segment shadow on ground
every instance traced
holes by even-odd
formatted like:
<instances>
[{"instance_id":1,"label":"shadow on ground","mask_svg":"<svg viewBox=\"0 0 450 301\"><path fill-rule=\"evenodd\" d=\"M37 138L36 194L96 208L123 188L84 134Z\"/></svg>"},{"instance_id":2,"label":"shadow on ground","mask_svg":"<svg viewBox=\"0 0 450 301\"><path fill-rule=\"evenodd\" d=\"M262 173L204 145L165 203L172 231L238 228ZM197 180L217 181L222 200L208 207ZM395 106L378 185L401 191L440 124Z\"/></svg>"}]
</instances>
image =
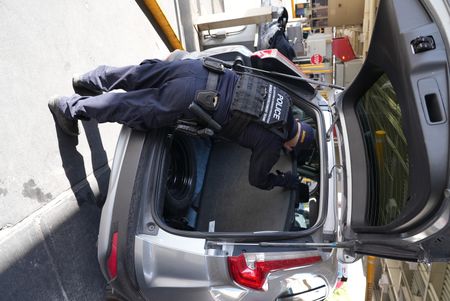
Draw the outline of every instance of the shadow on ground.
<instances>
[{"instance_id":1,"label":"shadow on ground","mask_svg":"<svg viewBox=\"0 0 450 301\"><path fill-rule=\"evenodd\" d=\"M95 195L87 180L87 176L84 159L81 153L78 152L77 147L79 137L74 137L66 135L55 122L55 127L58 140L58 145L62 161L62 167L63 167L67 178L80 206L85 201L95 202L101 208L106 198L108 186L110 171L108 164L108 159L103 146L97 122L93 120L82 122L90 149L91 153L92 170L98 185L98 190Z\"/></svg>"},{"instance_id":2,"label":"shadow on ground","mask_svg":"<svg viewBox=\"0 0 450 301\"><path fill-rule=\"evenodd\" d=\"M64 202L53 210L33 221L33 226L21 229L0 246L0 262L4 265L0 267L0 300L30 300L34 301L45 300L103 300L103 293L106 283L101 273L97 260L97 241L100 210L94 203L84 202L79 206L74 198L70 201Z\"/></svg>"},{"instance_id":3,"label":"shadow on ground","mask_svg":"<svg viewBox=\"0 0 450 301\"><path fill-rule=\"evenodd\" d=\"M77 151L78 137L71 137L64 134L59 127L55 124L62 164L66 175L70 183L73 194L55 204L50 209L45 211L22 226L15 229L0 245L0 300L30 300L34 301L45 300L102 300L106 283L101 273L97 258L97 242L101 210L100 208L106 198L110 172L107 155L103 147L98 125L95 121L82 122L90 148L93 174L97 183L95 189L91 188L87 175L83 155Z\"/></svg>"}]
</instances>

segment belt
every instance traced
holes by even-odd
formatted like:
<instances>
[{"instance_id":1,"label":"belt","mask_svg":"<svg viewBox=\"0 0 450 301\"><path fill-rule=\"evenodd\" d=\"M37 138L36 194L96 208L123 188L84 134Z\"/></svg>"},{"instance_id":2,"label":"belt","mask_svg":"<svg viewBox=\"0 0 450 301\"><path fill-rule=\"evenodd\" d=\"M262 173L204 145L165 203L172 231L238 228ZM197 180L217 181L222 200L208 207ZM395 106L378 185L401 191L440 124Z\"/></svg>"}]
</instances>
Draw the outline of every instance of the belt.
<instances>
[{"instance_id":1,"label":"belt","mask_svg":"<svg viewBox=\"0 0 450 301\"><path fill-rule=\"evenodd\" d=\"M216 91L219 79L219 74L216 72L208 72L208 76L206 85L205 90L199 90L196 92L195 101L200 107L207 111L211 112L216 110L218 106L219 102L219 93Z\"/></svg>"},{"instance_id":2,"label":"belt","mask_svg":"<svg viewBox=\"0 0 450 301\"><path fill-rule=\"evenodd\" d=\"M211 131L218 132L222 130L221 125L215 121L212 117L213 112L217 110L219 103L219 94L217 90L219 75L224 72L224 66L222 63L206 58L205 57L202 61L203 66L208 70L208 76L205 90L197 90L194 100L190 105L188 109L198 118L200 122L207 126L202 130L208 132L208 135L212 135Z\"/></svg>"},{"instance_id":3,"label":"belt","mask_svg":"<svg viewBox=\"0 0 450 301\"><path fill-rule=\"evenodd\" d=\"M213 72L208 72L208 76L206 86L206 90L216 90L217 88L219 77L219 73Z\"/></svg>"}]
</instances>

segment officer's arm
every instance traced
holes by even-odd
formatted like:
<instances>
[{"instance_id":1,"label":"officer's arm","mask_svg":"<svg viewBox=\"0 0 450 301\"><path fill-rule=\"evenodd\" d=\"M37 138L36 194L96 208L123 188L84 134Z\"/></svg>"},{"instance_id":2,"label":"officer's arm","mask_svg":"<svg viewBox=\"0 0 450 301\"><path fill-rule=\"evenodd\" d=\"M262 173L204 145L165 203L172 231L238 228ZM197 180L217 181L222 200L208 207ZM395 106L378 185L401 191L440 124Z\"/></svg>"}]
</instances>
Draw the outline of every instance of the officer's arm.
<instances>
[{"instance_id":1,"label":"officer's arm","mask_svg":"<svg viewBox=\"0 0 450 301\"><path fill-rule=\"evenodd\" d=\"M277 162L280 156L280 148L275 149L269 145L267 148L258 147L253 149L250 161L249 174L249 183L253 186L255 186L261 189L269 190L276 186L280 186L282 180L281 176L270 172L275 163Z\"/></svg>"},{"instance_id":2,"label":"officer's arm","mask_svg":"<svg viewBox=\"0 0 450 301\"><path fill-rule=\"evenodd\" d=\"M281 140L272 137L271 139L265 139L261 141L256 145L253 146L249 170L249 181L251 185L262 189L269 190L277 186L292 188L293 176L294 175L282 173L277 173L277 174L270 172L280 157L280 153L282 146Z\"/></svg>"},{"instance_id":3,"label":"officer's arm","mask_svg":"<svg viewBox=\"0 0 450 301\"><path fill-rule=\"evenodd\" d=\"M242 146L252 150L252 154L250 159L249 174L249 183L253 186L257 187L261 189L269 190L276 186L288 187L289 186L287 182L290 178L284 174L275 174L270 172L280 157L280 152L282 148L283 141L279 136L269 131L261 126L251 122L246 129L238 139L237 142Z\"/></svg>"}]
</instances>

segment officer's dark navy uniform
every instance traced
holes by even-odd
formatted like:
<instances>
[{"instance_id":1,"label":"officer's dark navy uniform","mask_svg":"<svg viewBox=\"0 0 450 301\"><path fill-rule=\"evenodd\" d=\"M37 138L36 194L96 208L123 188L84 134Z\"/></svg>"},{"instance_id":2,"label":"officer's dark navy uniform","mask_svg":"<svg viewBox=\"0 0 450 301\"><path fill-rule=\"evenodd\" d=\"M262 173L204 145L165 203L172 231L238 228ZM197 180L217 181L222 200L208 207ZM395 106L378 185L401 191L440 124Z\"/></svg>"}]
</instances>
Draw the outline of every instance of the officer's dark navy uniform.
<instances>
[{"instance_id":1,"label":"officer's dark navy uniform","mask_svg":"<svg viewBox=\"0 0 450 301\"><path fill-rule=\"evenodd\" d=\"M101 66L81 76L76 83L79 88L85 88L91 91L107 92L117 89L124 89L127 93L105 93L91 97L75 94L70 97L60 97L56 103L57 108L70 120L94 118L99 122L117 122L138 130L145 130L173 126L181 119L193 119L197 117L187 108L198 95L198 91L205 91L211 71L205 68L201 60L181 60L170 62L153 59L144 61L140 65L117 68L105 66ZM232 102L238 89L244 98L255 93L260 93L263 97L268 97L267 93L274 93L276 88L271 86L269 90L247 91L257 89L250 77L250 84L239 90L240 84L246 84L242 77L230 70L226 69L216 78L217 106L210 114L215 121L224 127L223 135L252 150L249 174L249 180L250 184L262 189L272 189L275 185L292 189L298 187L298 179L289 173L276 174L269 172L279 158L283 143L296 135L299 124L294 120L290 111L280 112L276 102L270 110L272 116L284 118L287 122L284 127L285 132L282 136L275 130L271 130L257 122L247 121L239 128L227 125L240 123L235 120L229 121L236 115L229 113L237 104ZM54 115L58 115L56 111L49 105Z\"/></svg>"}]
</instances>

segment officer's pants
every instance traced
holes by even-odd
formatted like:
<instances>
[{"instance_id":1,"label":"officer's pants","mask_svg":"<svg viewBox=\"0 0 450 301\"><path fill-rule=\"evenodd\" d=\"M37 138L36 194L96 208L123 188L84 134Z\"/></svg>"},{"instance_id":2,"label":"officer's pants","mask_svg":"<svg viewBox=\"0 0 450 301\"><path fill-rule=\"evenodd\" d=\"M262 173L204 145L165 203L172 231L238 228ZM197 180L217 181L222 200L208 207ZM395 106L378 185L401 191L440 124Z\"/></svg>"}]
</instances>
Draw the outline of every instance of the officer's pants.
<instances>
[{"instance_id":1,"label":"officer's pants","mask_svg":"<svg viewBox=\"0 0 450 301\"><path fill-rule=\"evenodd\" d=\"M276 32L272 38L271 48L274 48L281 52L281 54L282 54L290 60L292 61L295 57L296 55L294 50L287 39L283 33L280 30Z\"/></svg>"},{"instance_id":2,"label":"officer's pants","mask_svg":"<svg viewBox=\"0 0 450 301\"><path fill-rule=\"evenodd\" d=\"M171 62L156 60L147 60L138 65L118 68L105 66L101 66L81 76L82 85L106 92L100 95L88 97L76 94L65 98L61 108L68 118L87 119L95 119L99 122L117 122L139 130L145 130L174 125L178 119L189 114L187 108L194 98L197 90L205 89L208 72L202 65L201 60L187 60ZM125 92L109 92L117 89L125 90Z\"/></svg>"}]
</instances>

